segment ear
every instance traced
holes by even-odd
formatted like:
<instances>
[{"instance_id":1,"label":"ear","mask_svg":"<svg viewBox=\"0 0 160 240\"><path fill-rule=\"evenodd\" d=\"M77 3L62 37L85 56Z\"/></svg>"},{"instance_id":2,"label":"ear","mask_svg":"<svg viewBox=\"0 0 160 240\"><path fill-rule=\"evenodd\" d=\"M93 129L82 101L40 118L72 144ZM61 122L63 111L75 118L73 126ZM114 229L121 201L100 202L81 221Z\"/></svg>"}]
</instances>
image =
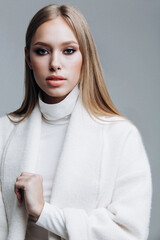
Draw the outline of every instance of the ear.
<instances>
[{"instance_id":1,"label":"ear","mask_svg":"<svg viewBox=\"0 0 160 240\"><path fill-rule=\"evenodd\" d=\"M30 55L28 49L25 47L24 51L25 49L25 58L26 62L31 70L32 70L32 66L30 58Z\"/></svg>"}]
</instances>

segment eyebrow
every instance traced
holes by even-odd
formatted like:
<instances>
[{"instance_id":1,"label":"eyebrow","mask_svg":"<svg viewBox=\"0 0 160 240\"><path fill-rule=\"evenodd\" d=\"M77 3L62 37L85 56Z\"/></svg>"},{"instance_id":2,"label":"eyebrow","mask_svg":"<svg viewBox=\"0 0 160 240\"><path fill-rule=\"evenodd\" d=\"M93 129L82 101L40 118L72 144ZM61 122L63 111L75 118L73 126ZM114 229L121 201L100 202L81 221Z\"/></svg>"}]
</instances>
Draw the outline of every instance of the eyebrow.
<instances>
[{"instance_id":1,"label":"eyebrow","mask_svg":"<svg viewBox=\"0 0 160 240\"><path fill-rule=\"evenodd\" d=\"M77 42L73 41L66 41L60 44L63 46L71 44L74 44L79 45ZM38 45L46 46L50 46L51 45L44 42L37 42L33 44L33 46Z\"/></svg>"}]
</instances>

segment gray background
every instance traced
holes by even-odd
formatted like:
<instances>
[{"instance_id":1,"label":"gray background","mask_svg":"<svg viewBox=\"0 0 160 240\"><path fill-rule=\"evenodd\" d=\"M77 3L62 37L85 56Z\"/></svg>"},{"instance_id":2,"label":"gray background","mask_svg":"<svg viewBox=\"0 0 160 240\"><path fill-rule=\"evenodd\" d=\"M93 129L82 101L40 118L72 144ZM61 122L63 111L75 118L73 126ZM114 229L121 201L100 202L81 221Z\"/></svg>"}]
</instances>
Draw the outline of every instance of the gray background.
<instances>
[{"instance_id":1,"label":"gray background","mask_svg":"<svg viewBox=\"0 0 160 240\"><path fill-rule=\"evenodd\" d=\"M160 0L101 0L97 1L93 0L78 0L62 1L58 0L53 3L70 3L79 9L85 16L89 24L98 49L100 59L106 79L109 91L114 102L118 109L136 125L140 131L148 154L151 166L153 182L153 198L149 240L160 240L160 226L159 222L160 214L160 192L159 187L160 176L159 171L160 167L159 154L160 114L160 108L159 104L160 100L160 45ZM0 116L13 110L20 106L23 96L24 60L24 37L27 26L32 16L42 7L53 2L44 0L29 0L25 1L19 0L1 0L0 5L0 73L1 78L0 83Z\"/></svg>"}]
</instances>

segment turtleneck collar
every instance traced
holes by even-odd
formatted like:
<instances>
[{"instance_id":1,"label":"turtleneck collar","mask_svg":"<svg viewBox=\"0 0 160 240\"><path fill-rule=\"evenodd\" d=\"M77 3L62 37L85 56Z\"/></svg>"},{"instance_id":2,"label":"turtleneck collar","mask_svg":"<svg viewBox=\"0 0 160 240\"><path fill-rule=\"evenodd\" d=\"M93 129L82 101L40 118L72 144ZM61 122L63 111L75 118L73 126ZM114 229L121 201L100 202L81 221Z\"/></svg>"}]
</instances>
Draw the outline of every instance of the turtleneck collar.
<instances>
[{"instance_id":1,"label":"turtleneck collar","mask_svg":"<svg viewBox=\"0 0 160 240\"><path fill-rule=\"evenodd\" d=\"M69 119L74 108L79 94L79 89L77 84L74 89L67 95L65 99L58 103L54 104L48 104L43 102L39 94L39 98L38 101L39 103L39 108L41 112L43 119L47 122L51 124L62 124L68 122Z\"/></svg>"}]
</instances>

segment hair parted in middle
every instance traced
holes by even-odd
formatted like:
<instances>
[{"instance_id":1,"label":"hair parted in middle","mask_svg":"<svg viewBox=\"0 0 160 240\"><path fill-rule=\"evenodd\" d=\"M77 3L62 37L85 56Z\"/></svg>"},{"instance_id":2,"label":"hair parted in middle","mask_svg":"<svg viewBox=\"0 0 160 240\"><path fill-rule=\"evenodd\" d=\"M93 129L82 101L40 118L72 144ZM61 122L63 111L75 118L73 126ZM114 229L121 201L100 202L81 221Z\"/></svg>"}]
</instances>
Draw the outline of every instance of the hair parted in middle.
<instances>
[{"instance_id":1,"label":"hair parted in middle","mask_svg":"<svg viewBox=\"0 0 160 240\"><path fill-rule=\"evenodd\" d=\"M116 108L113 103L109 95L104 78L101 66L99 61L97 52L95 44L87 23L84 17L77 9L72 6L68 5L63 5L59 6L55 4L51 4L41 9L35 14L30 23L27 30L26 35L26 47L29 52L32 39L36 31L40 25L50 20L52 20L58 17L62 17L66 22L72 30L79 44L79 46L82 56L82 65L80 77L79 82L80 94L82 98L83 103L86 109L89 113L97 118L100 116L112 116L117 115L122 116ZM19 117L23 117L18 122L22 121L30 115L36 104L38 100L38 94L40 89L36 82L32 71L28 65L25 61L25 94L23 102L20 108L10 114L12 116Z\"/></svg>"}]
</instances>

